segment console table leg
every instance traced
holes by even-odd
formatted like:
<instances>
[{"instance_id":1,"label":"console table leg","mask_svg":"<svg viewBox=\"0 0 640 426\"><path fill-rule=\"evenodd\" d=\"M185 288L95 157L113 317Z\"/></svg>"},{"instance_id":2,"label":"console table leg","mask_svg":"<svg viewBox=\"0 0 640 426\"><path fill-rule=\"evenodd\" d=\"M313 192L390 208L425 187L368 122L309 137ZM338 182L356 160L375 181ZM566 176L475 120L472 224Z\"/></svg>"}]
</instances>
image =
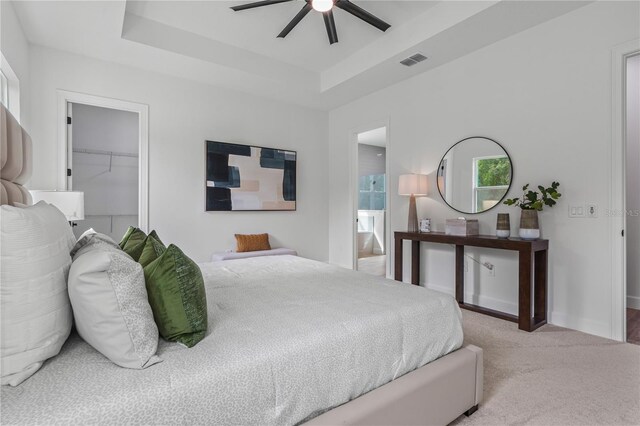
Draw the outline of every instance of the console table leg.
<instances>
[{"instance_id":1,"label":"console table leg","mask_svg":"<svg viewBox=\"0 0 640 426\"><path fill-rule=\"evenodd\" d=\"M520 330L528 331L532 331L532 300L531 296L532 288L533 262L531 249L523 249L519 251L519 285L518 322Z\"/></svg>"},{"instance_id":2,"label":"console table leg","mask_svg":"<svg viewBox=\"0 0 640 426\"><path fill-rule=\"evenodd\" d=\"M456 299L459 304L464 304L464 245L456 245L455 266L455 291Z\"/></svg>"},{"instance_id":3,"label":"console table leg","mask_svg":"<svg viewBox=\"0 0 640 426\"><path fill-rule=\"evenodd\" d=\"M535 251L534 258L535 280L534 295L534 319L535 323L533 327L537 327L546 323L547 317L547 290L548 276L547 272L548 264L548 251L546 250Z\"/></svg>"},{"instance_id":4,"label":"console table leg","mask_svg":"<svg viewBox=\"0 0 640 426\"><path fill-rule=\"evenodd\" d=\"M394 279L398 281L403 281L403 239L399 238L395 238L394 259Z\"/></svg>"},{"instance_id":5,"label":"console table leg","mask_svg":"<svg viewBox=\"0 0 640 426\"><path fill-rule=\"evenodd\" d=\"M420 241L412 241L411 272L411 282L415 285L419 285L420 273Z\"/></svg>"}]
</instances>

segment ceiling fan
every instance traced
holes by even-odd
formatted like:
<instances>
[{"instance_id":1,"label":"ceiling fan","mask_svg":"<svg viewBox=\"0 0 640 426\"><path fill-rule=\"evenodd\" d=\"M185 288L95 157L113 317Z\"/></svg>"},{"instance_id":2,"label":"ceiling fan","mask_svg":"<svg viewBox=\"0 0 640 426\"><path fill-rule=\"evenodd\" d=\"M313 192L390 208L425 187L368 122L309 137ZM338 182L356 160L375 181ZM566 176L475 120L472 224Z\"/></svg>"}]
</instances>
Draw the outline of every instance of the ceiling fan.
<instances>
[{"instance_id":1,"label":"ceiling fan","mask_svg":"<svg viewBox=\"0 0 640 426\"><path fill-rule=\"evenodd\" d=\"M322 13L330 44L338 42L337 32L333 15L333 10L334 6L341 9L366 22L384 32L390 27L390 25L348 0L305 0L305 4L293 19L286 26L277 37L282 38L286 37L289 33L312 9ZM238 11L292 1L294 0L264 0L251 3L231 7L234 11Z\"/></svg>"}]
</instances>

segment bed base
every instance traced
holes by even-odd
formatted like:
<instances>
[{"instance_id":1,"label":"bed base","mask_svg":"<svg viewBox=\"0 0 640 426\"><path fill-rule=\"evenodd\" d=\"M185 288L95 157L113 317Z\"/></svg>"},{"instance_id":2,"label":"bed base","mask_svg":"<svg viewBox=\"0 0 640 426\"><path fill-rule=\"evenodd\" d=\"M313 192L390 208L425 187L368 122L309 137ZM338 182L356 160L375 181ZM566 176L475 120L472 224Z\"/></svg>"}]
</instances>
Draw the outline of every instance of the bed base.
<instances>
[{"instance_id":1,"label":"bed base","mask_svg":"<svg viewBox=\"0 0 640 426\"><path fill-rule=\"evenodd\" d=\"M325 413L306 422L305 426L334 425L447 425L462 414L470 415L476 411L483 396L483 350L473 345L467 345L445 356Z\"/></svg>"}]
</instances>

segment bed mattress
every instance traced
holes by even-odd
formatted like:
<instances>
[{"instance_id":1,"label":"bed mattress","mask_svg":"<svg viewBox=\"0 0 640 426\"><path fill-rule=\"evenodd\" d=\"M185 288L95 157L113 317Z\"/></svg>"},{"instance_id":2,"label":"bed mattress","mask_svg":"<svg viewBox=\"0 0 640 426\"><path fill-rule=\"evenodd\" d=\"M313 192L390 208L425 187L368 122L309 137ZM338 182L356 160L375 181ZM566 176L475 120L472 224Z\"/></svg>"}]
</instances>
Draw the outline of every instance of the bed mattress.
<instances>
[{"instance_id":1,"label":"bed mattress","mask_svg":"<svg viewBox=\"0 0 640 426\"><path fill-rule=\"evenodd\" d=\"M165 361L144 370L131 370L116 366L74 334L68 339L59 356L47 361L39 372L19 386L2 388L2 423L165 424L283 425L300 423L357 397L460 347L463 339L460 310L452 297L409 284L404 284L293 256L274 256L200 264L205 280L209 312L209 331L204 340L191 349L160 340L158 355Z\"/></svg>"}]
</instances>

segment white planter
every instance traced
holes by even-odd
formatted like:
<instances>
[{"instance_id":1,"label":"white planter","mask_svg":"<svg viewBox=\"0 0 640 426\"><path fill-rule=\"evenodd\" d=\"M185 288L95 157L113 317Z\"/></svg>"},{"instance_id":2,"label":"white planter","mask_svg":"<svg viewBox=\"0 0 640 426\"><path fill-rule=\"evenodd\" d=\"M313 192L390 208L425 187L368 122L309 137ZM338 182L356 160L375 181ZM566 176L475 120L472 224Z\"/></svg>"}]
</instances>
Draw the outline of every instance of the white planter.
<instances>
[{"instance_id":1,"label":"white planter","mask_svg":"<svg viewBox=\"0 0 640 426\"><path fill-rule=\"evenodd\" d=\"M496 236L499 238L508 238L510 235L510 231L508 230L496 230Z\"/></svg>"},{"instance_id":2,"label":"white planter","mask_svg":"<svg viewBox=\"0 0 640 426\"><path fill-rule=\"evenodd\" d=\"M519 234L520 238L529 240L538 239L540 236L540 230L538 229L528 229L520 228L519 230Z\"/></svg>"}]
</instances>

